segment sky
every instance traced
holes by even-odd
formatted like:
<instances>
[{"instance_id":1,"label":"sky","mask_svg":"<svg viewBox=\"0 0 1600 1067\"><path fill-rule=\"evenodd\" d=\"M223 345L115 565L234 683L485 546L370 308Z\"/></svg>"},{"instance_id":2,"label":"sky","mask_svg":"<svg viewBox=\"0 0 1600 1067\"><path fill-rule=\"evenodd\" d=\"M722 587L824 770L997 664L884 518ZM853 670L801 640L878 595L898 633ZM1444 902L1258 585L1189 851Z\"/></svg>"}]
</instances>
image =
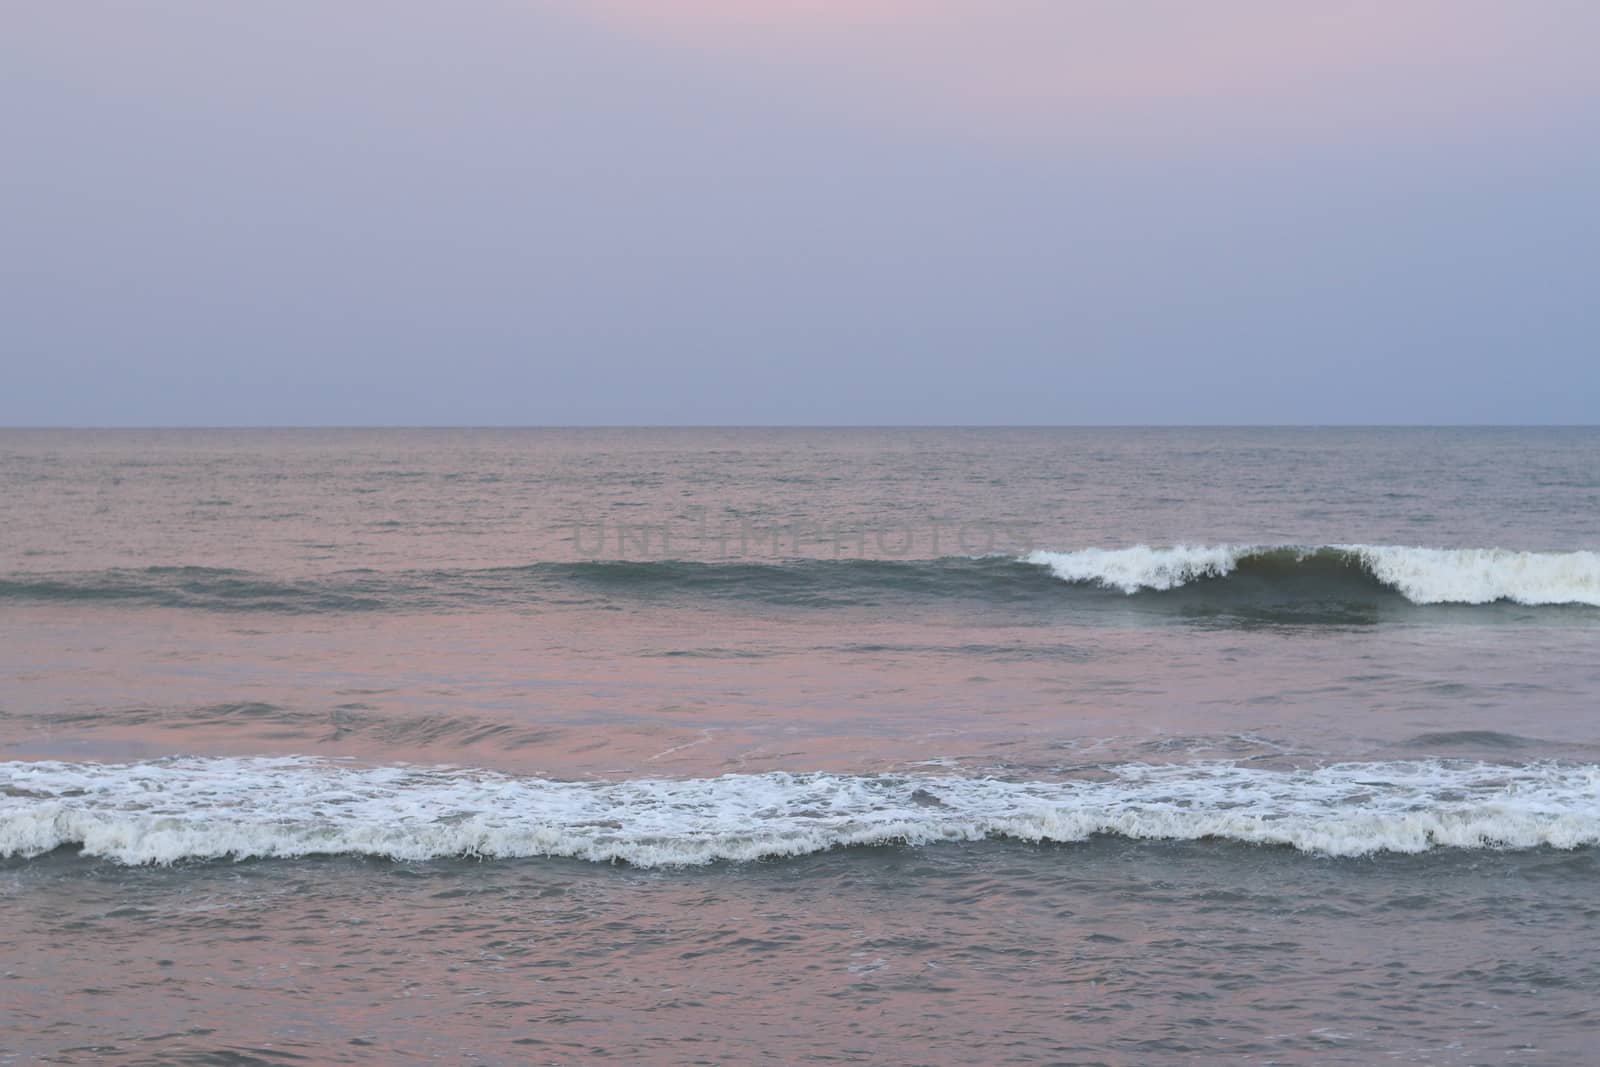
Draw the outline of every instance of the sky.
<instances>
[{"instance_id":1,"label":"sky","mask_svg":"<svg viewBox=\"0 0 1600 1067\"><path fill-rule=\"evenodd\" d=\"M0 46L0 425L223 425L1596 423L1600 413L1600 8L1590 0L1354 0L1320 4L1259 0L305 0L226 5L207 0L5 0Z\"/></svg>"}]
</instances>

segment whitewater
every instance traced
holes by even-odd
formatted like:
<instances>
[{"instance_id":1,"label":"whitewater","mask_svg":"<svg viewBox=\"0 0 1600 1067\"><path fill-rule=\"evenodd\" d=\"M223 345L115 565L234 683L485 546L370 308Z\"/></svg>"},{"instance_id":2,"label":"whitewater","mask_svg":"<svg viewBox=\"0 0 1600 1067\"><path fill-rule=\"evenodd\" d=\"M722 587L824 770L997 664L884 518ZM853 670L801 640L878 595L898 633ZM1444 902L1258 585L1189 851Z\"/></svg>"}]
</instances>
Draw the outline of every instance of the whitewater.
<instances>
[{"instance_id":1,"label":"whitewater","mask_svg":"<svg viewBox=\"0 0 1600 1067\"><path fill-rule=\"evenodd\" d=\"M1227 762L1125 765L1098 770L1090 780L1012 782L988 778L769 773L708 778L578 782L516 777L476 770L403 766L360 767L306 758L177 758L129 764L14 762L0 765L0 855L28 857L69 846L125 864L343 854L414 860L448 857L565 857L649 868L794 856L842 847L1009 838L1029 842L1076 842L1101 834L1135 839L1232 841L1342 857L1448 848L1575 848L1600 843L1600 766L1431 760L1345 763L1295 770L1269 770Z\"/></svg>"},{"instance_id":2,"label":"whitewater","mask_svg":"<svg viewBox=\"0 0 1600 1067\"><path fill-rule=\"evenodd\" d=\"M1277 565L1280 570L1318 565L1355 568L1419 605L1455 603L1474 605L1508 601L1529 606L1574 604L1600 607L1600 553L1592 551L1552 552L1515 551L1497 548L1443 548L1342 544L1319 546L1230 545L1154 547L1142 545L1118 549L1091 548L1065 552L1034 550L1021 558L1068 582L1094 584L1128 593L1171 590L1200 580L1224 578L1252 564Z\"/></svg>"}]
</instances>

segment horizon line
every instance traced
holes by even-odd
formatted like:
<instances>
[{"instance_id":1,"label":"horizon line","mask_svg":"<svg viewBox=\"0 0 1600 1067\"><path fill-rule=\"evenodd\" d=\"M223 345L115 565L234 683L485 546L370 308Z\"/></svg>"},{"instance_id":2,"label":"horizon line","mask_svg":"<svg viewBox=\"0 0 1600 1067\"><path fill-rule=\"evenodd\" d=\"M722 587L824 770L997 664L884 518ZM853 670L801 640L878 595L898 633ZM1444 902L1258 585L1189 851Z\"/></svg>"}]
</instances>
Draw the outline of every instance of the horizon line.
<instances>
[{"instance_id":1,"label":"horizon line","mask_svg":"<svg viewBox=\"0 0 1600 1067\"><path fill-rule=\"evenodd\" d=\"M1600 429L1600 422L1577 423L1537 422L1298 422L1290 423L1244 422L1191 423L1175 422L1139 423L672 423L242 423L220 424L186 423L137 424L0 424L0 431L246 431L273 430L758 430L861 430L1120 429Z\"/></svg>"}]
</instances>

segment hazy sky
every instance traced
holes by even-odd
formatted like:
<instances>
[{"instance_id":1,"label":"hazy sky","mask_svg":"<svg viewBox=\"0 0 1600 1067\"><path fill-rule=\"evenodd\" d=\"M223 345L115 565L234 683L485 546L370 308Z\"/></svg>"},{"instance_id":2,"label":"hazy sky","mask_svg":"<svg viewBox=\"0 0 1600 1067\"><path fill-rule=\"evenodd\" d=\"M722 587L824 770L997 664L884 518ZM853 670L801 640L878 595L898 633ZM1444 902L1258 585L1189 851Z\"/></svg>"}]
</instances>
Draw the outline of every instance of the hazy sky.
<instances>
[{"instance_id":1,"label":"hazy sky","mask_svg":"<svg viewBox=\"0 0 1600 1067\"><path fill-rule=\"evenodd\" d=\"M615 0L270 0L2 0L0 39L0 424L1596 422L1600 416L1600 4L1589 0Z\"/></svg>"}]
</instances>

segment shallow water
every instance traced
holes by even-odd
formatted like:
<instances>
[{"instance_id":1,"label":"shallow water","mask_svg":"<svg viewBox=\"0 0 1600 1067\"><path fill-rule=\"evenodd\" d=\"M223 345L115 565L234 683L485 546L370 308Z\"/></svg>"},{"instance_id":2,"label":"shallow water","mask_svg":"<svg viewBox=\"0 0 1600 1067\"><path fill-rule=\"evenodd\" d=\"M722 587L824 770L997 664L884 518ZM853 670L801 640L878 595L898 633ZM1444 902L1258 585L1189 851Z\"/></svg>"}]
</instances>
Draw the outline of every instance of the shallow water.
<instances>
[{"instance_id":1,"label":"shallow water","mask_svg":"<svg viewBox=\"0 0 1600 1067\"><path fill-rule=\"evenodd\" d=\"M855 849L781 861L655 872L562 860L402 863L326 859L130 868L66 856L0 868L20 943L53 946L7 964L8 1047L23 1063L53 1052L60 1062L154 1063L437 1062L915 1062L1582 1063L1599 1035L1592 994L1599 977L1594 852L1451 853L1338 861L1224 843L1140 843L1103 839L1076 845L973 844Z\"/></svg>"}]
</instances>

